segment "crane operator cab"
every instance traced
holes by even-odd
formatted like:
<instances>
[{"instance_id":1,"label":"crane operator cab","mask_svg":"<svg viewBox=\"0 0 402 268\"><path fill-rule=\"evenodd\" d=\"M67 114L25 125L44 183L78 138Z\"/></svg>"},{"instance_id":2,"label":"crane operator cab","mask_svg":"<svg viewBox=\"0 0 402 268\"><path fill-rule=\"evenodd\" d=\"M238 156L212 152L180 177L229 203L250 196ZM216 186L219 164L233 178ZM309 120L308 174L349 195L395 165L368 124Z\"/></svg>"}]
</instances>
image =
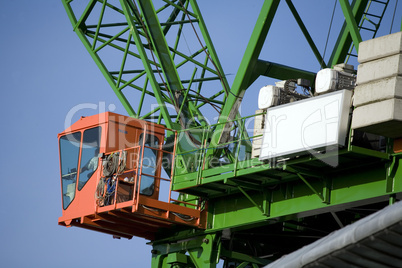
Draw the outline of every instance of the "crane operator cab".
<instances>
[{"instance_id":1,"label":"crane operator cab","mask_svg":"<svg viewBox=\"0 0 402 268\"><path fill-rule=\"evenodd\" d=\"M63 132L58 135L60 156L61 186L63 215L59 219L59 224L67 227L76 226L106 233L119 237L131 238L137 236L149 239L154 239L157 232L162 228L167 228L173 225L191 225L198 228L204 228L206 212L201 211L200 206L172 199L170 186L167 193L161 193L161 182L171 182L169 173L167 178L162 178L162 159L167 156L171 159L170 164L174 162L174 152L167 152L162 149L165 135L166 128L161 125L109 112L98 115L83 117ZM164 194L169 197L164 201L159 200ZM165 170L174 170L171 166Z\"/></svg>"}]
</instances>

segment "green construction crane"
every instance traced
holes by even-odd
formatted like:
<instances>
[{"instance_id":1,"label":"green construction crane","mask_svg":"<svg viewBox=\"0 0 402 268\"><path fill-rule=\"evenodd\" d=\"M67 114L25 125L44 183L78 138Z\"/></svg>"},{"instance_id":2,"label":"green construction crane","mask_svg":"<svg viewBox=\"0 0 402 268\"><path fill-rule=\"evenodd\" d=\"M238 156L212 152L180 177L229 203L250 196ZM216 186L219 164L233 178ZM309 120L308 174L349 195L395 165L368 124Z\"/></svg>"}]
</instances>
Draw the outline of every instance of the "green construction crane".
<instances>
[{"instance_id":1,"label":"green construction crane","mask_svg":"<svg viewBox=\"0 0 402 268\"><path fill-rule=\"evenodd\" d=\"M196 0L88 0L84 5L79 0L62 0L73 28L129 115L133 118L156 122L172 130L167 138L173 137L174 131L187 138L178 140L172 188L182 194L182 201L192 202L194 195L208 201L206 230L180 227L173 227L159 233L152 243L152 267L215 267L220 258L225 260L224 267L261 267L275 260L395 201L402 192L402 171L399 167L400 156L392 151L392 139L385 139L384 151L372 150L354 144L351 130L345 147L336 152L340 165L330 169L325 159L332 155L320 157L308 155L289 160L284 164L276 165L251 157L252 140L245 126L255 116L241 117L239 110L243 97L253 82L261 76L279 80L304 79L314 84L316 73L259 58L280 2L285 2L311 49L321 68L330 68L341 63L345 63L359 51L359 45L364 39L362 31L370 31L375 38L389 1L337 0L344 16L344 21L327 62L317 47L292 0L265 0L232 85L229 85ZM219 118L213 123L211 118Z\"/></svg>"}]
</instances>

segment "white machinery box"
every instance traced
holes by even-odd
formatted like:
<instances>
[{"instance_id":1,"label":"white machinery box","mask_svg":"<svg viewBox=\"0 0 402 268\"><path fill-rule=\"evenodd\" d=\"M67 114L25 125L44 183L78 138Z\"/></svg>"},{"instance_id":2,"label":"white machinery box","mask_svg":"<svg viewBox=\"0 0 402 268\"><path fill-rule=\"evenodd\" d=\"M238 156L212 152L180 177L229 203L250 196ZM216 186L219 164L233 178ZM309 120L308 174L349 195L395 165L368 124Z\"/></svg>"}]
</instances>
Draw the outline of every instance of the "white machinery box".
<instances>
[{"instance_id":1,"label":"white machinery box","mask_svg":"<svg viewBox=\"0 0 402 268\"><path fill-rule=\"evenodd\" d=\"M348 134L349 126L352 91L346 90L341 90L327 94L295 102L274 107L268 109L265 119L265 125L263 137L263 142L259 158L261 160L275 159L278 160L289 157L310 153L314 154L322 150L326 151L345 145L347 134Z\"/></svg>"}]
</instances>

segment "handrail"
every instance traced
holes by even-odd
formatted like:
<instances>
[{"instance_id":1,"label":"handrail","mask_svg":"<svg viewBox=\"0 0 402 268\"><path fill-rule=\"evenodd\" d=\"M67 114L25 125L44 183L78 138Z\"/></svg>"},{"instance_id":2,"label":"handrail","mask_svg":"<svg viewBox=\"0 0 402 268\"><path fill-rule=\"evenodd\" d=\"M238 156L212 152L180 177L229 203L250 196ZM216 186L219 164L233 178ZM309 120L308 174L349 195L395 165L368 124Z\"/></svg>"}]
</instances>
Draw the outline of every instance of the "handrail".
<instances>
[{"instance_id":1,"label":"handrail","mask_svg":"<svg viewBox=\"0 0 402 268\"><path fill-rule=\"evenodd\" d=\"M178 134L176 130L167 129L168 131L172 131L175 135L174 142L173 152L168 151L164 150L158 146L158 148L146 145L145 144L146 139L144 138L141 144L130 147L124 149L112 151L107 153L106 155L117 153L124 151L133 151L140 155L131 160L130 166L135 167L130 169L124 169L124 171L118 174L115 174L115 176L120 177L124 174L132 172L136 175L136 179L134 179L132 187L133 187L132 204L134 210L138 210L139 206L141 184L142 180L142 176L152 177L156 180L169 182L168 203L178 203L186 206L189 205L194 206L196 210L201 210L201 207L199 203L195 204L175 199L172 198L172 179L174 175L174 168L175 158L177 147L177 138ZM148 174L143 172L143 168L144 154L145 150L142 148L148 148L155 151L157 158L157 167L161 168L161 159L163 154L168 154L172 155L171 168L171 178L165 178L159 175L159 176ZM106 205L109 206L113 206L115 210L118 205L118 191L121 178L116 178L115 186L114 198L113 203ZM161 194L163 192L159 192L157 200L160 200ZM142 133L147 134L146 125ZM96 202L96 211L98 211L99 204ZM102 168L101 174L101 178L104 177ZM168 215L171 212L167 211Z\"/></svg>"},{"instance_id":2,"label":"handrail","mask_svg":"<svg viewBox=\"0 0 402 268\"><path fill-rule=\"evenodd\" d=\"M266 114L265 112L261 113L260 113L244 117L237 119L231 120L227 122L223 122L214 124L210 126L199 126L197 127L180 130L176 131L179 133L200 129L206 130L208 127L208 129L212 129L216 126L223 124L227 124L229 122L239 122L239 120L245 121L247 119L255 117ZM208 147L208 149L214 148L218 148L223 146L226 145L233 143L235 141L230 141L232 142L222 143L214 147ZM242 139L242 141L245 140L249 140L253 138L262 136L262 134L259 135L251 136L248 138ZM190 152L194 151L203 150L201 149L193 149L195 150L191 150L180 153L180 155Z\"/></svg>"},{"instance_id":3,"label":"handrail","mask_svg":"<svg viewBox=\"0 0 402 268\"><path fill-rule=\"evenodd\" d=\"M207 159L208 151L211 150L221 149L229 146L232 144L234 145L230 152L230 156L231 160L227 163L221 163L224 165L231 164L232 170L230 171L235 177L241 169L244 169L244 165L239 163L243 163L243 160L250 161L252 160L250 152L246 152L244 159L240 158L241 154L241 147L246 143L252 143L256 139L261 138L264 134L259 134L245 137L243 132L245 132L246 128L252 121L247 121L248 119L267 114L264 112L235 119L230 121L235 123L238 129L237 134L233 140L212 147L208 141L211 135L207 131L218 125L227 123L218 123L209 127L200 126L193 128L176 131L179 136L182 132L189 131L203 131L201 143L198 148L179 152L180 153L175 152L175 159L179 156L183 156L189 154L193 154L197 159L194 164L194 177L196 185L202 184L203 179L206 171L210 169ZM221 173L221 169L216 172ZM174 179L174 175L170 178ZM258 163L253 164L258 166ZM254 126L252 130L254 132Z\"/></svg>"}]
</instances>

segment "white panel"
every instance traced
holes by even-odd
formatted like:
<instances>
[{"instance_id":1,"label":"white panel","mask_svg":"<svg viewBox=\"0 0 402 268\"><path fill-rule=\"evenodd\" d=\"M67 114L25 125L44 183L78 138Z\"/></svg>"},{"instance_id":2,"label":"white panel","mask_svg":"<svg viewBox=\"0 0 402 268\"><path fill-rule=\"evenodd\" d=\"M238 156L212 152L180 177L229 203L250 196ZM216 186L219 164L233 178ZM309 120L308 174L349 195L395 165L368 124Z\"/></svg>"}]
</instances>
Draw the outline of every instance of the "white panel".
<instances>
[{"instance_id":1,"label":"white panel","mask_svg":"<svg viewBox=\"0 0 402 268\"><path fill-rule=\"evenodd\" d=\"M262 87L260 90L258 98L258 108L261 109L266 109L272 106L275 106L278 102L280 94L280 92L279 88L271 85L267 85L269 86Z\"/></svg>"},{"instance_id":2,"label":"white panel","mask_svg":"<svg viewBox=\"0 0 402 268\"><path fill-rule=\"evenodd\" d=\"M263 131L264 119L265 115L263 114L264 110L256 110L255 114L260 114L254 117L254 129L253 136L262 135L263 135ZM254 158L259 157L260 152L262 143L263 136L259 136L261 137L253 138L252 145L252 156L250 157Z\"/></svg>"},{"instance_id":3,"label":"white panel","mask_svg":"<svg viewBox=\"0 0 402 268\"><path fill-rule=\"evenodd\" d=\"M352 92L348 90L342 90L323 95L275 107L269 108L265 120L265 126L263 138L263 143L260 154L259 160L274 159L279 159L307 153L314 153L320 150L329 150L340 146L344 146L348 131Z\"/></svg>"}]
</instances>

